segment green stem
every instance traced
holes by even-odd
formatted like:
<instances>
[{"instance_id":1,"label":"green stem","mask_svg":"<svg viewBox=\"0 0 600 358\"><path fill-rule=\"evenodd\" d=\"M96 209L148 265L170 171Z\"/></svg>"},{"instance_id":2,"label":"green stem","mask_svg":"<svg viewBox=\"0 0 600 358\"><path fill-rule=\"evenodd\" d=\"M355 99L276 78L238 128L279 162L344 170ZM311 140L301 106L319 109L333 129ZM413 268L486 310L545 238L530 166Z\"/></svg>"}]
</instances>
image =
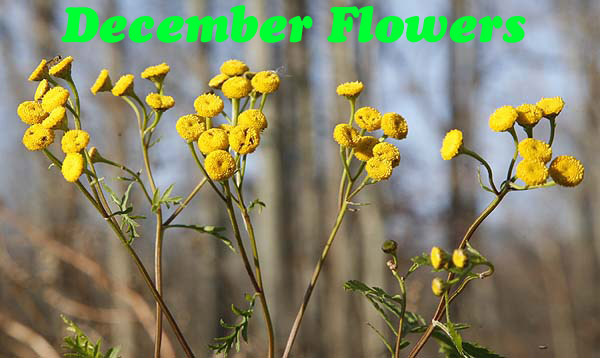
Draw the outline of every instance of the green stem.
<instances>
[{"instance_id":1,"label":"green stem","mask_svg":"<svg viewBox=\"0 0 600 358\"><path fill-rule=\"evenodd\" d=\"M507 172L506 182L504 183L504 187L507 187L509 184L511 179L514 166L515 165L518 154L518 143L519 143L517 135L513 126L509 131L513 139L513 140L515 147L515 151L512 159Z\"/></svg>"},{"instance_id":2,"label":"green stem","mask_svg":"<svg viewBox=\"0 0 600 358\"><path fill-rule=\"evenodd\" d=\"M473 158L479 161L486 169L488 173L488 178L490 185L492 188L495 194L498 194L499 192L494 182L493 173L493 172L490 166L487 161L478 154L476 152L472 151L467 148L463 146L460 150L461 152L462 153L472 157Z\"/></svg>"},{"instance_id":3,"label":"green stem","mask_svg":"<svg viewBox=\"0 0 600 358\"><path fill-rule=\"evenodd\" d=\"M551 118L553 119L549 119L550 123L550 132L549 145L552 146L554 140L556 127L556 122L555 118Z\"/></svg>"},{"instance_id":4,"label":"green stem","mask_svg":"<svg viewBox=\"0 0 600 358\"><path fill-rule=\"evenodd\" d=\"M190 193L186 198L179 206L164 223L163 226L166 226L170 224L187 206L195 196L208 180L205 176Z\"/></svg>"},{"instance_id":5,"label":"green stem","mask_svg":"<svg viewBox=\"0 0 600 358\"><path fill-rule=\"evenodd\" d=\"M240 101L241 100L233 98L235 99L232 99L232 120L233 126L236 126L237 125L237 121L239 114L239 109Z\"/></svg>"},{"instance_id":6,"label":"green stem","mask_svg":"<svg viewBox=\"0 0 600 358\"><path fill-rule=\"evenodd\" d=\"M266 93L262 94L259 110L262 112L266 103L266 102L268 95L269 94Z\"/></svg>"}]
</instances>

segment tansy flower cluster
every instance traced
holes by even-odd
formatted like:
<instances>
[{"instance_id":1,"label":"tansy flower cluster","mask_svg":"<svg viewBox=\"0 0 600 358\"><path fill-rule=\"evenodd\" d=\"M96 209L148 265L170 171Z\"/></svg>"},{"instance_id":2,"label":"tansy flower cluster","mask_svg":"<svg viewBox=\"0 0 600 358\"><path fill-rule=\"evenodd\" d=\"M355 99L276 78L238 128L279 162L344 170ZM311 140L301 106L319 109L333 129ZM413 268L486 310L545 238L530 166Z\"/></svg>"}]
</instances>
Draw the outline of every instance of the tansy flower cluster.
<instances>
[{"instance_id":1,"label":"tansy flower cluster","mask_svg":"<svg viewBox=\"0 0 600 358\"><path fill-rule=\"evenodd\" d=\"M459 279L455 279L450 281L446 281L436 276L432 281L431 287L434 294L440 297L450 287L455 284L468 275L472 275L471 271L477 266L484 265L493 270L492 264L478 252L469 245L467 247L455 249L451 255L440 247L434 246L427 257L428 263L435 271L444 271L459 275Z\"/></svg>"}]
</instances>

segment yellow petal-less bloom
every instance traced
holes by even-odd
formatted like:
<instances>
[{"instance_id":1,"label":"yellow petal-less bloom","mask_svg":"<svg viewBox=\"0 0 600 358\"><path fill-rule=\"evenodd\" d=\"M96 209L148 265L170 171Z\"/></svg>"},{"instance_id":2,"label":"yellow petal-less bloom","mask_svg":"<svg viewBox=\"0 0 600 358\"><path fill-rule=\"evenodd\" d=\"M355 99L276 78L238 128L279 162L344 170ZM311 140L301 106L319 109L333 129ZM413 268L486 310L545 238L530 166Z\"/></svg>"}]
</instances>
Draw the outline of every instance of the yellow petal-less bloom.
<instances>
[{"instance_id":1,"label":"yellow petal-less bloom","mask_svg":"<svg viewBox=\"0 0 600 358\"><path fill-rule=\"evenodd\" d=\"M34 95L34 100L38 101L42 99L45 94L47 93L50 88L49 82L45 79L41 80L43 81L40 81Z\"/></svg>"},{"instance_id":2,"label":"yellow petal-less bloom","mask_svg":"<svg viewBox=\"0 0 600 358\"><path fill-rule=\"evenodd\" d=\"M162 82L167 74L169 73L170 69L169 65L165 63L160 63L162 64L147 67L141 74L141 78L147 79L154 82Z\"/></svg>"},{"instance_id":3,"label":"yellow petal-less bloom","mask_svg":"<svg viewBox=\"0 0 600 358\"><path fill-rule=\"evenodd\" d=\"M24 134L22 141L24 145L28 150L33 151L41 150L46 148L53 143L54 139L54 134L52 130L45 128L40 124L34 124L27 129Z\"/></svg>"},{"instance_id":4,"label":"yellow petal-less bloom","mask_svg":"<svg viewBox=\"0 0 600 358\"><path fill-rule=\"evenodd\" d=\"M266 117L263 112L258 109L249 109L239 114L238 119L238 125L243 126L256 128L257 130L261 131L267 128L268 125Z\"/></svg>"},{"instance_id":5,"label":"yellow petal-less bloom","mask_svg":"<svg viewBox=\"0 0 600 358\"><path fill-rule=\"evenodd\" d=\"M229 124L223 123L225 124L221 124L218 128L223 130L229 135L231 131L234 127L234 126Z\"/></svg>"},{"instance_id":6,"label":"yellow petal-less bloom","mask_svg":"<svg viewBox=\"0 0 600 358\"><path fill-rule=\"evenodd\" d=\"M244 62L235 59L231 59L226 61L221 65L220 69L221 73L230 76L239 76L243 74L249 70L248 66Z\"/></svg>"},{"instance_id":7,"label":"yellow petal-less bloom","mask_svg":"<svg viewBox=\"0 0 600 358\"><path fill-rule=\"evenodd\" d=\"M225 81L229 79L229 76L224 74L220 73L211 78L208 84L210 88L220 89L222 85Z\"/></svg>"},{"instance_id":8,"label":"yellow petal-less bloom","mask_svg":"<svg viewBox=\"0 0 600 358\"><path fill-rule=\"evenodd\" d=\"M48 75L47 61L43 58L40 63L29 76L29 81L40 81L46 78Z\"/></svg>"},{"instance_id":9,"label":"yellow petal-less bloom","mask_svg":"<svg viewBox=\"0 0 600 358\"><path fill-rule=\"evenodd\" d=\"M455 249L452 256L452 261L454 265L455 266L459 268L463 268L467 266L468 262L468 256L464 249Z\"/></svg>"},{"instance_id":10,"label":"yellow petal-less bloom","mask_svg":"<svg viewBox=\"0 0 600 358\"><path fill-rule=\"evenodd\" d=\"M65 158L62 165L61 171L65 180L69 182L76 182L83 173L84 169L84 159L81 153L68 153Z\"/></svg>"},{"instance_id":11,"label":"yellow petal-less bloom","mask_svg":"<svg viewBox=\"0 0 600 358\"><path fill-rule=\"evenodd\" d=\"M385 159L381 157L373 157L367 161L365 168L367 173L370 178L377 181L389 179L392 175L393 167L391 161Z\"/></svg>"},{"instance_id":12,"label":"yellow petal-less bloom","mask_svg":"<svg viewBox=\"0 0 600 358\"><path fill-rule=\"evenodd\" d=\"M255 74L251 81L252 87L258 92L265 94L274 93L279 87L280 83L280 79L278 75L275 71L262 71Z\"/></svg>"},{"instance_id":13,"label":"yellow petal-less bloom","mask_svg":"<svg viewBox=\"0 0 600 358\"><path fill-rule=\"evenodd\" d=\"M383 115L381 121L381 126L386 136L396 139L403 139L407 137L408 131L408 126L406 120L398 113L391 112Z\"/></svg>"},{"instance_id":14,"label":"yellow petal-less bloom","mask_svg":"<svg viewBox=\"0 0 600 358\"><path fill-rule=\"evenodd\" d=\"M232 149L236 152L240 154L248 154L254 152L260 143L260 131L253 127L248 127L239 125L234 127L230 130L229 137L229 143Z\"/></svg>"},{"instance_id":15,"label":"yellow petal-less bloom","mask_svg":"<svg viewBox=\"0 0 600 358\"><path fill-rule=\"evenodd\" d=\"M363 83L359 81L354 81L352 82L346 82L341 84L337 86L336 91L336 93L340 96L349 97L357 97L363 91L364 87Z\"/></svg>"},{"instance_id":16,"label":"yellow petal-less bloom","mask_svg":"<svg viewBox=\"0 0 600 358\"><path fill-rule=\"evenodd\" d=\"M443 280L437 277L432 280L432 286L431 284L432 292L437 296L442 296L446 290L446 286Z\"/></svg>"},{"instance_id":17,"label":"yellow petal-less bloom","mask_svg":"<svg viewBox=\"0 0 600 358\"><path fill-rule=\"evenodd\" d=\"M132 74L127 74L120 77L114 85L111 91L114 96L128 96L134 94L134 82L135 76Z\"/></svg>"},{"instance_id":18,"label":"yellow petal-less bloom","mask_svg":"<svg viewBox=\"0 0 600 358\"><path fill-rule=\"evenodd\" d=\"M430 260L434 269L440 269L444 267L448 268L449 259L449 255L442 249L436 246L435 246L431 249L430 256Z\"/></svg>"},{"instance_id":19,"label":"yellow petal-less bloom","mask_svg":"<svg viewBox=\"0 0 600 358\"><path fill-rule=\"evenodd\" d=\"M49 129L57 129L61 127L64 122L66 118L66 107L57 107L51 112L47 118L42 121L42 126Z\"/></svg>"},{"instance_id":20,"label":"yellow petal-less bloom","mask_svg":"<svg viewBox=\"0 0 600 358\"><path fill-rule=\"evenodd\" d=\"M42 108L42 105L37 102L33 101L26 101L18 105L17 111L18 115L24 123L32 125L41 123L49 114Z\"/></svg>"},{"instance_id":21,"label":"yellow petal-less bloom","mask_svg":"<svg viewBox=\"0 0 600 358\"><path fill-rule=\"evenodd\" d=\"M69 79L71 76L71 69L73 60L73 56L68 56L61 60L56 64L49 69L49 74L53 76L65 79Z\"/></svg>"},{"instance_id":22,"label":"yellow petal-less bloom","mask_svg":"<svg viewBox=\"0 0 600 358\"><path fill-rule=\"evenodd\" d=\"M225 180L229 178L234 174L235 170L235 161L229 152L222 150L216 150L207 155L204 162L205 168L209 176L212 180L219 181Z\"/></svg>"},{"instance_id":23,"label":"yellow petal-less bloom","mask_svg":"<svg viewBox=\"0 0 600 358\"><path fill-rule=\"evenodd\" d=\"M233 99L239 99L244 97L248 95L252 90L252 86L250 80L244 77L240 76L230 78L224 82L221 89L225 97Z\"/></svg>"},{"instance_id":24,"label":"yellow petal-less bloom","mask_svg":"<svg viewBox=\"0 0 600 358\"><path fill-rule=\"evenodd\" d=\"M47 92L42 99L41 105L44 110L49 113L54 109L58 107L65 106L69 98L69 91L62 87L58 86L54 87Z\"/></svg>"},{"instance_id":25,"label":"yellow petal-less bloom","mask_svg":"<svg viewBox=\"0 0 600 358\"><path fill-rule=\"evenodd\" d=\"M149 93L146 98L146 103L153 109L157 111L165 111L171 108L175 105L175 101L173 97L164 95L161 95L157 93Z\"/></svg>"},{"instance_id":26,"label":"yellow petal-less bloom","mask_svg":"<svg viewBox=\"0 0 600 358\"><path fill-rule=\"evenodd\" d=\"M372 158L373 158L374 154L373 153L373 148L380 142L377 138L370 136L362 136L358 141L357 145L354 148L354 154L357 159L361 161L367 161Z\"/></svg>"},{"instance_id":27,"label":"yellow petal-less bloom","mask_svg":"<svg viewBox=\"0 0 600 358\"><path fill-rule=\"evenodd\" d=\"M83 130L76 130L70 130L66 132L61 141L62 149L64 153L78 153L82 150L88 145L90 138L89 134Z\"/></svg>"},{"instance_id":28,"label":"yellow petal-less bloom","mask_svg":"<svg viewBox=\"0 0 600 358\"><path fill-rule=\"evenodd\" d=\"M102 69L94 83L90 89L91 93L95 95L99 92L103 92L110 91L113 87L109 74L109 71L106 69Z\"/></svg>"},{"instance_id":29,"label":"yellow petal-less bloom","mask_svg":"<svg viewBox=\"0 0 600 358\"><path fill-rule=\"evenodd\" d=\"M573 187L581 183L584 178L584 167L580 161L571 156L562 155L564 156L559 156L552 161L549 171L551 177L558 185L569 187Z\"/></svg>"},{"instance_id":30,"label":"yellow petal-less bloom","mask_svg":"<svg viewBox=\"0 0 600 358\"><path fill-rule=\"evenodd\" d=\"M440 150L441 156L444 160L450 160L458 155L463 143L463 133L457 129L453 129L448 132L445 136L443 140L442 146Z\"/></svg>"},{"instance_id":31,"label":"yellow petal-less bloom","mask_svg":"<svg viewBox=\"0 0 600 358\"><path fill-rule=\"evenodd\" d=\"M550 161L552 157L552 150L550 146L545 142L532 138L527 138L518 143L518 149L519 153L524 159L537 160L546 163Z\"/></svg>"},{"instance_id":32,"label":"yellow petal-less bloom","mask_svg":"<svg viewBox=\"0 0 600 358\"><path fill-rule=\"evenodd\" d=\"M518 116L516 120L520 125L525 126L534 126L540 121L543 116L543 110L536 105L532 104L523 104L515 108L518 114Z\"/></svg>"},{"instance_id":33,"label":"yellow petal-less bloom","mask_svg":"<svg viewBox=\"0 0 600 358\"><path fill-rule=\"evenodd\" d=\"M377 130L381 128L381 113L374 108L370 107L362 107L356 111L354 118L359 127L364 129L368 131L373 131Z\"/></svg>"},{"instance_id":34,"label":"yellow petal-less bloom","mask_svg":"<svg viewBox=\"0 0 600 358\"><path fill-rule=\"evenodd\" d=\"M338 124L334 129L333 133L333 137L336 142L341 146L346 148L350 148L355 147L358 143L360 136L358 132L351 125L347 124Z\"/></svg>"},{"instance_id":35,"label":"yellow petal-less bloom","mask_svg":"<svg viewBox=\"0 0 600 358\"><path fill-rule=\"evenodd\" d=\"M536 160L531 160L525 159L519 163L516 168L516 177L521 180L527 185L540 185L545 183L548 177L549 173L548 169L543 162Z\"/></svg>"},{"instance_id":36,"label":"yellow petal-less bloom","mask_svg":"<svg viewBox=\"0 0 600 358\"><path fill-rule=\"evenodd\" d=\"M183 116L179 118L176 124L176 129L178 133L182 138L188 142L192 142L197 140L200 136L206 129L205 119L195 114L189 114Z\"/></svg>"},{"instance_id":37,"label":"yellow petal-less bloom","mask_svg":"<svg viewBox=\"0 0 600 358\"><path fill-rule=\"evenodd\" d=\"M222 99L218 96L214 94L210 93L206 93L199 96L195 99L194 103L194 107L197 112L197 114L203 117L211 118L216 116L222 112L224 108L224 104Z\"/></svg>"},{"instance_id":38,"label":"yellow petal-less bloom","mask_svg":"<svg viewBox=\"0 0 600 358\"><path fill-rule=\"evenodd\" d=\"M550 118L555 118L561 112L564 107L565 103L561 97L554 97L550 98L543 98L537 102L537 106L542 110L544 116Z\"/></svg>"},{"instance_id":39,"label":"yellow petal-less bloom","mask_svg":"<svg viewBox=\"0 0 600 358\"><path fill-rule=\"evenodd\" d=\"M506 131L513 127L516 120L517 120L518 114L517 110L511 106L503 106L497 109L496 109L494 113L490 116L489 121L489 127L494 131L499 132Z\"/></svg>"},{"instance_id":40,"label":"yellow petal-less bloom","mask_svg":"<svg viewBox=\"0 0 600 358\"><path fill-rule=\"evenodd\" d=\"M212 128L207 130L201 134L198 140L198 146L201 152L205 155L217 150L227 150L229 146L229 141L227 132L225 130L218 128Z\"/></svg>"},{"instance_id":41,"label":"yellow petal-less bloom","mask_svg":"<svg viewBox=\"0 0 600 358\"><path fill-rule=\"evenodd\" d=\"M398 148L392 144L387 142L382 142L375 145L372 150L373 155L377 157L381 157L384 159L391 161L393 168L399 165L401 157L400 152Z\"/></svg>"}]
</instances>

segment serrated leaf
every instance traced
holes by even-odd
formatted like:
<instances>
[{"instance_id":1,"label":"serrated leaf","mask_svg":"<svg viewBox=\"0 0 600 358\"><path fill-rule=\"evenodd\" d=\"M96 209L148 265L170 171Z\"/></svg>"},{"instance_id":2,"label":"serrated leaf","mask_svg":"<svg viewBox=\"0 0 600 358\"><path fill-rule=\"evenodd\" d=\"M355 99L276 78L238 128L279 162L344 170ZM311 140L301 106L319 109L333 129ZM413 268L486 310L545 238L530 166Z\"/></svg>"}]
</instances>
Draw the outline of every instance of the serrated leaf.
<instances>
[{"instance_id":1,"label":"serrated leaf","mask_svg":"<svg viewBox=\"0 0 600 358\"><path fill-rule=\"evenodd\" d=\"M222 354L226 358L233 347L239 353L241 346L240 346L242 338L247 343L247 332L249 321L253 314L256 295L254 295L248 302L248 307L246 310L239 308L232 304L231 309L234 314L240 318L240 321L234 324L228 324L221 318L219 322L222 327L231 330L230 334L225 336L214 338L214 344L210 344L207 346L217 354ZM248 295L244 296L246 300Z\"/></svg>"}]
</instances>

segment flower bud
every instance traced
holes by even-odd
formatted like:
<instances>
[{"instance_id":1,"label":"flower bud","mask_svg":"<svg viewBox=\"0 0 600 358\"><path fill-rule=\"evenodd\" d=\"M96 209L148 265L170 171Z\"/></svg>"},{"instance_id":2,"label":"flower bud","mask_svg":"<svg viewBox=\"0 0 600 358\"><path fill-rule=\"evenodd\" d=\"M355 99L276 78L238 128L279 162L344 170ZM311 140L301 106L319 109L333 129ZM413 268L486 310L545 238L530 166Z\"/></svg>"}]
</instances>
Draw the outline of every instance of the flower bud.
<instances>
[{"instance_id":1,"label":"flower bud","mask_svg":"<svg viewBox=\"0 0 600 358\"><path fill-rule=\"evenodd\" d=\"M443 295L447 288L447 284L440 278L437 277L433 279L431 287L432 288L432 292L437 296L439 296Z\"/></svg>"},{"instance_id":2,"label":"flower bud","mask_svg":"<svg viewBox=\"0 0 600 358\"><path fill-rule=\"evenodd\" d=\"M386 240L382 246L382 251L387 254L395 254L395 253L397 249L397 243L393 240Z\"/></svg>"},{"instance_id":3,"label":"flower bud","mask_svg":"<svg viewBox=\"0 0 600 358\"><path fill-rule=\"evenodd\" d=\"M462 268L467 267L469 259L468 255L466 251L462 249L455 249L452 256L452 261L455 267Z\"/></svg>"},{"instance_id":4,"label":"flower bud","mask_svg":"<svg viewBox=\"0 0 600 358\"><path fill-rule=\"evenodd\" d=\"M435 246L431 249L430 256L430 260L432 265L434 269L448 268L449 260L449 255L442 249L436 246Z\"/></svg>"}]
</instances>

